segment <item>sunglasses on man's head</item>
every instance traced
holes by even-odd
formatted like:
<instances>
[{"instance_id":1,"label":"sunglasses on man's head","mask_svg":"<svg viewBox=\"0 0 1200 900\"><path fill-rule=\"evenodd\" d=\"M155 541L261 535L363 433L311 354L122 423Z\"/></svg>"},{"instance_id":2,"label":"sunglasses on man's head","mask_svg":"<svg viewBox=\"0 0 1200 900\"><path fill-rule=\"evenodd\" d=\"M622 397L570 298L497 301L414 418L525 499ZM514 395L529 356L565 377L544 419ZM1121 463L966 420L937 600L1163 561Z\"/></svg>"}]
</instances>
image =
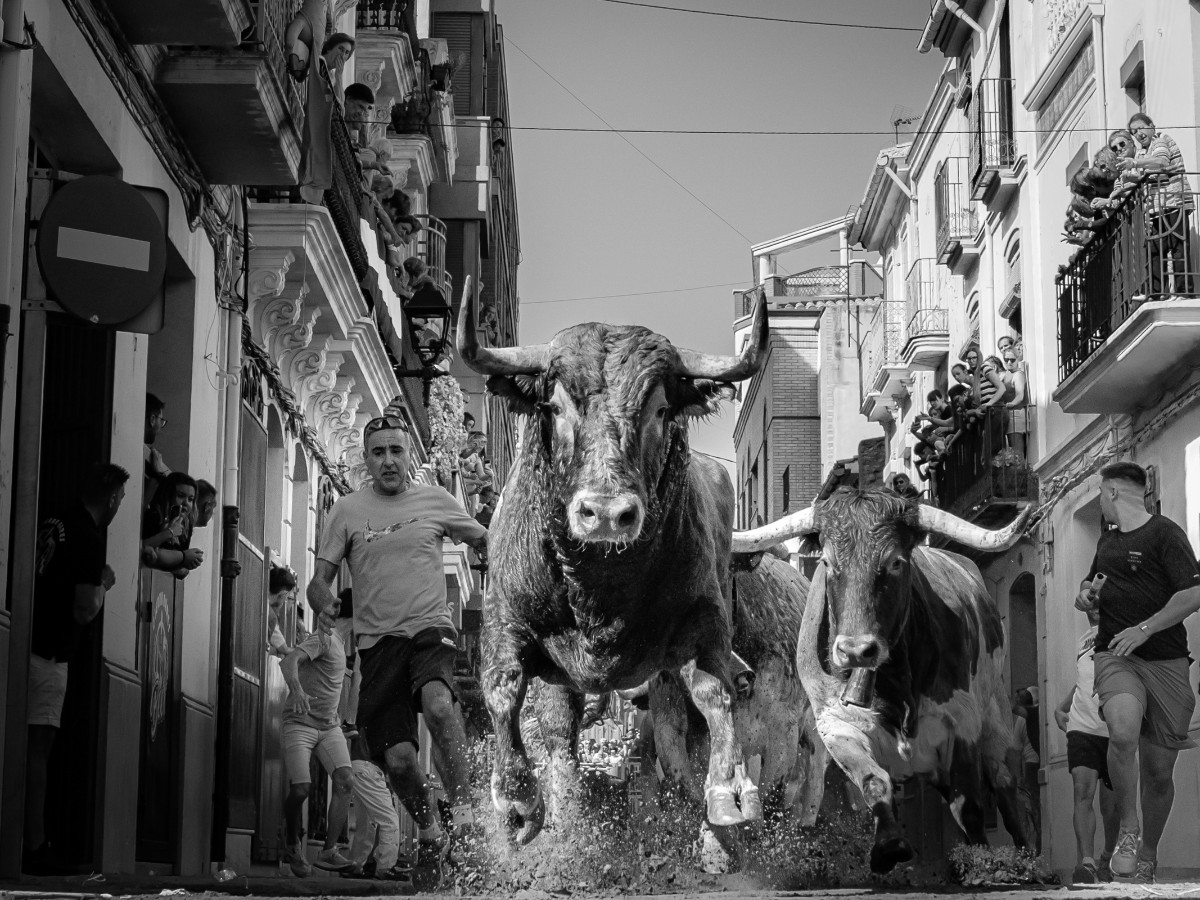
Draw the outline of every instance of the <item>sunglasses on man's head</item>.
<instances>
[{"instance_id":1,"label":"sunglasses on man's head","mask_svg":"<svg viewBox=\"0 0 1200 900\"><path fill-rule=\"evenodd\" d=\"M375 433L379 431L390 429L398 429L408 433L409 429L407 424L401 417L392 415L386 415L371 419L364 428L364 440Z\"/></svg>"}]
</instances>

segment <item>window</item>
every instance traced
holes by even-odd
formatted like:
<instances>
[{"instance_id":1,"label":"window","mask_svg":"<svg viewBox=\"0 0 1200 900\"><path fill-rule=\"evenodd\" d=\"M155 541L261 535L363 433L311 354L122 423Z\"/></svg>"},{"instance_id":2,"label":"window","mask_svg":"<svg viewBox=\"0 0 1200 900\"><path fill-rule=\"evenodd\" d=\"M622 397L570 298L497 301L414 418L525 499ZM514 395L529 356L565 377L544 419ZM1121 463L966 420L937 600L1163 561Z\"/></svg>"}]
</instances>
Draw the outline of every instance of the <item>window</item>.
<instances>
[{"instance_id":1,"label":"window","mask_svg":"<svg viewBox=\"0 0 1200 900\"><path fill-rule=\"evenodd\" d=\"M789 510L790 500L790 465L784 468L782 476L782 502L783 508L782 512L786 514Z\"/></svg>"},{"instance_id":2,"label":"window","mask_svg":"<svg viewBox=\"0 0 1200 900\"><path fill-rule=\"evenodd\" d=\"M1139 40L1122 65L1120 72L1121 83L1125 91L1127 116L1140 112L1145 112L1146 104L1145 73L1143 42Z\"/></svg>"}]
</instances>

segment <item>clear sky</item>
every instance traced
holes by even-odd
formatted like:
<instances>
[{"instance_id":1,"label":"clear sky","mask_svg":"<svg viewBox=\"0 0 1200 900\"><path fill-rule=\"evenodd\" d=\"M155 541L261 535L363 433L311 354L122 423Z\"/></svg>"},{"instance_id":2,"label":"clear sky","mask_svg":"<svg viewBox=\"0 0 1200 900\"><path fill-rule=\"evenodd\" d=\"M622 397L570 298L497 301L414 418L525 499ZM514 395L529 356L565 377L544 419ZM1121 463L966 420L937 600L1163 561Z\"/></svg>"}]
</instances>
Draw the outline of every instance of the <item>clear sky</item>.
<instances>
[{"instance_id":1,"label":"clear sky","mask_svg":"<svg viewBox=\"0 0 1200 900\"><path fill-rule=\"evenodd\" d=\"M896 107L922 112L944 59L936 52L917 54L918 31L831 28L661 11L596 0L495 0L504 34L522 252L519 270L522 342L544 342L565 326L588 321L646 325L680 345L719 354L732 352L732 290L752 286L751 245L843 214L862 197L872 163L881 148L892 144ZM921 28L929 18L930 0L646 0L657 5L761 16ZM587 106L617 129L876 131L879 135L809 136L629 134L587 133L520 130L525 128L607 128ZM696 428L693 448L732 458L733 409ZM782 261L791 272L837 260L824 248Z\"/></svg>"}]
</instances>

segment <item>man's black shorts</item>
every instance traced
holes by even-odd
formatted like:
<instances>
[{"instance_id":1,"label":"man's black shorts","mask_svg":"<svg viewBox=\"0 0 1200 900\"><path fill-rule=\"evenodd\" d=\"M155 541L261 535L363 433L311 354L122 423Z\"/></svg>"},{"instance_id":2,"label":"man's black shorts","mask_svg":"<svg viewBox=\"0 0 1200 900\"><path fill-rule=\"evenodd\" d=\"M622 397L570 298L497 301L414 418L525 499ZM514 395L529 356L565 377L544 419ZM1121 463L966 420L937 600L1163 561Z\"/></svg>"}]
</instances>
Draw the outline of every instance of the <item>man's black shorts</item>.
<instances>
[{"instance_id":1,"label":"man's black shorts","mask_svg":"<svg viewBox=\"0 0 1200 900\"><path fill-rule=\"evenodd\" d=\"M1112 784L1109 775L1107 761L1109 738L1080 731L1067 731L1067 748L1068 770L1072 771L1078 767L1088 768L1098 773L1099 779L1107 788L1112 789Z\"/></svg>"},{"instance_id":2,"label":"man's black shorts","mask_svg":"<svg viewBox=\"0 0 1200 900\"><path fill-rule=\"evenodd\" d=\"M419 745L417 715L421 710L421 689L432 681L442 681L454 696L454 666L457 650L453 631L430 627L410 638L394 635L384 636L371 647L358 650L362 675L359 697L357 724L372 757L380 761L386 749L404 742Z\"/></svg>"}]
</instances>

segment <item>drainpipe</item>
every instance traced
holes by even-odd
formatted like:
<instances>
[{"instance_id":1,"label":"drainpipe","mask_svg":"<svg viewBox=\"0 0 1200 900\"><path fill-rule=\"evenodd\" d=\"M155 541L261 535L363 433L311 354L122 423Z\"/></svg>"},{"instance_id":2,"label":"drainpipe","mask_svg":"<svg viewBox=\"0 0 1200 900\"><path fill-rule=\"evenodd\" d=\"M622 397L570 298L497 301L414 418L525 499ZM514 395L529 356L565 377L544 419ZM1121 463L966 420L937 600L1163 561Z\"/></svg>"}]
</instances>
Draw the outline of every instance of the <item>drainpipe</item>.
<instances>
[{"instance_id":1,"label":"drainpipe","mask_svg":"<svg viewBox=\"0 0 1200 900\"><path fill-rule=\"evenodd\" d=\"M1107 141L1108 115L1108 106L1105 73L1105 62L1103 32L1103 18L1102 14L1093 13L1091 21L1092 40L1095 56L1096 85L1098 90L1102 116L1102 127L1105 131L1101 136L1102 141Z\"/></svg>"},{"instance_id":2,"label":"drainpipe","mask_svg":"<svg viewBox=\"0 0 1200 900\"><path fill-rule=\"evenodd\" d=\"M917 48L920 53L925 54L932 48L937 25L935 21L939 7L943 7L964 22L983 38L987 37L986 32L978 22L969 16L955 0L941 0L933 6L929 19Z\"/></svg>"}]
</instances>

